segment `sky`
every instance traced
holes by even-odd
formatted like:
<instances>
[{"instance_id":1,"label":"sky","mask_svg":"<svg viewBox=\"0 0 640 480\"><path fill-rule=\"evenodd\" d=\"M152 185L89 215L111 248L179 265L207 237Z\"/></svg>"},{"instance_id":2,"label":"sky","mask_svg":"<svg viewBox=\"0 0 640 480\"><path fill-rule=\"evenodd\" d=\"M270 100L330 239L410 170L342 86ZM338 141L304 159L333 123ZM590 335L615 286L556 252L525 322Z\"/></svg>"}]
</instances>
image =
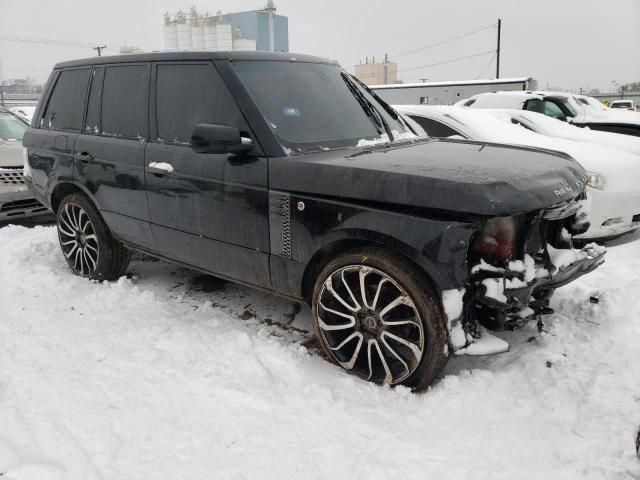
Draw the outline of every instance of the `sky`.
<instances>
[{"instance_id":1,"label":"sky","mask_svg":"<svg viewBox=\"0 0 640 480\"><path fill-rule=\"evenodd\" d=\"M434 81L495 77L495 59L492 52L464 60L425 68L417 67L490 51L496 49L496 28L489 28L456 41L406 55L399 54L453 38L497 23L498 18L502 18L501 78L530 76L538 80L540 88L553 87L573 90L598 88L605 91L617 85L640 80L640 0L538 0L534 2L507 0L463 0L438 2L427 0L327 0L320 2L296 0L275 0L278 14L289 16L290 51L319 55L337 60L347 69L371 56L380 61L386 54L399 63L399 77L406 82L428 79ZM121 45L135 45L146 51L163 49L162 14L166 11L188 10L193 4L201 11L231 12L263 8L267 0L110 0L106 1L78 0L0 0L0 60L5 78L35 77L44 81L55 62L96 55L89 46L61 46L3 40L3 36L40 38L49 40L108 45L105 54L117 54Z\"/></svg>"}]
</instances>

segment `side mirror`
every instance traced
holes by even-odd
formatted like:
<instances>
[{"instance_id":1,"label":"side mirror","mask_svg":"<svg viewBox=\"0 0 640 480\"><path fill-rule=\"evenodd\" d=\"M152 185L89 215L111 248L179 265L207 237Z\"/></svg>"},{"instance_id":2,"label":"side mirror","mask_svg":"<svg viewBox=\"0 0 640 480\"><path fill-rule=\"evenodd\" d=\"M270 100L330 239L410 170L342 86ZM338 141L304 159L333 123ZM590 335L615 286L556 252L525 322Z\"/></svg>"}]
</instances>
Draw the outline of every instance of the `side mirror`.
<instances>
[{"instance_id":1,"label":"side mirror","mask_svg":"<svg viewBox=\"0 0 640 480\"><path fill-rule=\"evenodd\" d=\"M197 124L193 130L191 140L192 149L197 153L215 153L219 154L228 153L242 153L250 151L254 145L253 141L250 138L242 137L239 130L235 127L217 124Z\"/></svg>"}]
</instances>

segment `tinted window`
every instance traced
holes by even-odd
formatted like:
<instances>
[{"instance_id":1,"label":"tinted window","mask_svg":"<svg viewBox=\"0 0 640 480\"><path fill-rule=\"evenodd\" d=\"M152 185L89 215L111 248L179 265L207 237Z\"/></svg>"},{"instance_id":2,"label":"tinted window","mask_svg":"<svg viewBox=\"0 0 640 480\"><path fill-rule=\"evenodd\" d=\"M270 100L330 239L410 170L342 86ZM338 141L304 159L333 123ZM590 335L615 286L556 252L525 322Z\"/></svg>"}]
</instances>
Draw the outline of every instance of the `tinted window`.
<instances>
[{"instance_id":1,"label":"tinted window","mask_svg":"<svg viewBox=\"0 0 640 480\"><path fill-rule=\"evenodd\" d=\"M158 133L158 138L168 143L190 143L193 128L197 123L220 124L234 126L243 131L247 130L243 117L232 96L227 89L219 75L212 65L206 64L193 65L184 64L180 65L157 65L156 113Z\"/></svg>"},{"instance_id":2,"label":"tinted window","mask_svg":"<svg viewBox=\"0 0 640 480\"><path fill-rule=\"evenodd\" d=\"M543 113L547 116L558 119L566 119L566 116L559 106L552 102L548 101L544 101L544 109Z\"/></svg>"},{"instance_id":3,"label":"tinted window","mask_svg":"<svg viewBox=\"0 0 640 480\"><path fill-rule=\"evenodd\" d=\"M99 134L101 130L100 125L100 121L104 74L104 67L98 67L93 71L88 103L84 129L85 133Z\"/></svg>"},{"instance_id":4,"label":"tinted window","mask_svg":"<svg viewBox=\"0 0 640 480\"><path fill-rule=\"evenodd\" d=\"M438 121L432 119L419 116L410 116L410 118L417 122L425 131L430 137L440 138L454 136L460 136L461 134L445 124Z\"/></svg>"},{"instance_id":5,"label":"tinted window","mask_svg":"<svg viewBox=\"0 0 640 480\"><path fill-rule=\"evenodd\" d=\"M40 123L41 128L59 130L80 131L82 126L82 119L90 71L89 67L86 69L68 70L60 72L54 87L43 116Z\"/></svg>"},{"instance_id":6,"label":"tinted window","mask_svg":"<svg viewBox=\"0 0 640 480\"><path fill-rule=\"evenodd\" d=\"M25 123L12 114L6 112L0 111L0 140L22 140L24 133L28 127Z\"/></svg>"},{"instance_id":7,"label":"tinted window","mask_svg":"<svg viewBox=\"0 0 640 480\"><path fill-rule=\"evenodd\" d=\"M544 104L542 100L536 99L532 99L527 101L525 108L526 110L544 114Z\"/></svg>"},{"instance_id":8,"label":"tinted window","mask_svg":"<svg viewBox=\"0 0 640 480\"><path fill-rule=\"evenodd\" d=\"M147 110L148 92L148 67L143 65L129 65L127 66L119 66L107 67L104 74L104 81L102 99L102 117L101 134L109 136L115 136L133 139L138 138L148 138L147 122L148 116Z\"/></svg>"}]
</instances>

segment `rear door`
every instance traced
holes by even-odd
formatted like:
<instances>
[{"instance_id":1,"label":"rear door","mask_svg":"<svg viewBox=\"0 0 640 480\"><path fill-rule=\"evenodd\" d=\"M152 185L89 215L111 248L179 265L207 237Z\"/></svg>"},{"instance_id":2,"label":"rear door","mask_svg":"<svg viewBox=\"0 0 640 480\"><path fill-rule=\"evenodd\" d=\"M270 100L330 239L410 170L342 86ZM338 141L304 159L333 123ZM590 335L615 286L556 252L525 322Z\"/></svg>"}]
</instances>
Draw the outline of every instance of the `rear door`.
<instances>
[{"instance_id":1,"label":"rear door","mask_svg":"<svg viewBox=\"0 0 640 480\"><path fill-rule=\"evenodd\" d=\"M238 127L245 137L255 138L229 90L212 62L155 63L152 73L152 139L146 146L146 180L151 224L156 250L159 254L230 278L261 286L269 286L269 241L267 171L268 160L259 153L258 145L250 155L194 153L190 144L193 127L198 123L223 124ZM157 163L170 170L158 173Z\"/></svg>"},{"instance_id":2,"label":"rear door","mask_svg":"<svg viewBox=\"0 0 640 480\"><path fill-rule=\"evenodd\" d=\"M47 196L51 195L53 187L59 182L73 182L73 156L74 146L82 128L83 112L92 67L83 67L59 71L52 77L50 92L46 102L41 109L42 113L36 123L36 128L29 131L25 139L24 145L29 147L29 160L33 170L33 181L37 189Z\"/></svg>"},{"instance_id":3,"label":"rear door","mask_svg":"<svg viewBox=\"0 0 640 480\"><path fill-rule=\"evenodd\" d=\"M150 64L118 64L96 67L92 72L92 79L83 131L75 145L75 164L76 180L86 188L93 197L110 229L122 241L145 248L152 248L152 239L149 224L149 215L144 182L144 147L149 134L148 115L148 104L150 73Z\"/></svg>"}]
</instances>

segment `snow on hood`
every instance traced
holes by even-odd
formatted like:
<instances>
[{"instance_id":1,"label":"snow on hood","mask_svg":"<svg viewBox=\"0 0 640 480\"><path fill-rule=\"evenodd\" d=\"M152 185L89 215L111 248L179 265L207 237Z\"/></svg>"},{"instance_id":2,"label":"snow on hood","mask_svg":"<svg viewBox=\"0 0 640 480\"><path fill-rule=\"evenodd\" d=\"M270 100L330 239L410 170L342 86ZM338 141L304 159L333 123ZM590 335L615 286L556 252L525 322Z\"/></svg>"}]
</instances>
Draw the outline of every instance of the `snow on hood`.
<instances>
[{"instance_id":1,"label":"snow on hood","mask_svg":"<svg viewBox=\"0 0 640 480\"><path fill-rule=\"evenodd\" d=\"M540 113L522 110L495 109L486 111L500 112L506 115L511 119L514 119L528 123L534 128L534 131L548 136L596 144L625 151L632 154L640 155L640 138L628 135L602 131L592 130L587 127L579 127L571 124L545 115Z\"/></svg>"}]
</instances>

